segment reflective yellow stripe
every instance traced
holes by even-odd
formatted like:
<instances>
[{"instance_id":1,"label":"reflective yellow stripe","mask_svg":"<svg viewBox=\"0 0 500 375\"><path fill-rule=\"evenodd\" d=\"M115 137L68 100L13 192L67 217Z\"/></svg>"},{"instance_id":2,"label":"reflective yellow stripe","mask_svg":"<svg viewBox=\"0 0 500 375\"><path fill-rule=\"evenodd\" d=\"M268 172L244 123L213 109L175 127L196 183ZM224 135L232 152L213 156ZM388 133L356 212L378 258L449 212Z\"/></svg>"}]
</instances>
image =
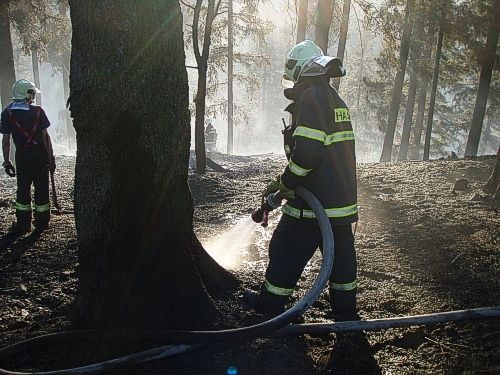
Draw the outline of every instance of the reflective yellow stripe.
<instances>
[{"instance_id":1,"label":"reflective yellow stripe","mask_svg":"<svg viewBox=\"0 0 500 375\"><path fill-rule=\"evenodd\" d=\"M288 165L288 166L291 172L298 176L306 176L313 170L311 169L306 169L301 167L295 163L291 160L290 161Z\"/></svg>"},{"instance_id":2,"label":"reflective yellow stripe","mask_svg":"<svg viewBox=\"0 0 500 375\"><path fill-rule=\"evenodd\" d=\"M338 142L354 140L355 139L353 131L341 131L343 132L338 132L328 135L324 143L327 146Z\"/></svg>"},{"instance_id":3,"label":"reflective yellow stripe","mask_svg":"<svg viewBox=\"0 0 500 375\"><path fill-rule=\"evenodd\" d=\"M330 145L334 143L345 141L350 141L355 139L353 131L346 131L336 132L328 135L324 132L317 129L309 128L302 126L298 126L292 136L301 136L310 139L316 140L322 142L326 146Z\"/></svg>"},{"instance_id":4,"label":"reflective yellow stripe","mask_svg":"<svg viewBox=\"0 0 500 375\"><path fill-rule=\"evenodd\" d=\"M310 128L302 126L298 126L295 130L293 134L293 136L299 136L319 141L323 143L325 142L326 137L326 133L320 130L312 128Z\"/></svg>"},{"instance_id":5,"label":"reflective yellow stripe","mask_svg":"<svg viewBox=\"0 0 500 375\"><path fill-rule=\"evenodd\" d=\"M23 211L31 211L31 204L26 205L16 202L15 206L16 210Z\"/></svg>"},{"instance_id":6,"label":"reflective yellow stripe","mask_svg":"<svg viewBox=\"0 0 500 375\"><path fill-rule=\"evenodd\" d=\"M35 205L35 211L38 212L45 212L50 210L50 203L48 203L44 205Z\"/></svg>"},{"instance_id":7,"label":"reflective yellow stripe","mask_svg":"<svg viewBox=\"0 0 500 375\"><path fill-rule=\"evenodd\" d=\"M329 284L330 288L334 290L343 291L350 291L355 289L356 287L357 289L357 280L356 278L353 282L347 283L335 283L330 281Z\"/></svg>"},{"instance_id":8,"label":"reflective yellow stripe","mask_svg":"<svg viewBox=\"0 0 500 375\"><path fill-rule=\"evenodd\" d=\"M279 295L282 296L289 296L293 293L293 289L283 288L278 287L272 284L266 279L265 282L265 286L266 290L273 294Z\"/></svg>"},{"instance_id":9,"label":"reflective yellow stripe","mask_svg":"<svg viewBox=\"0 0 500 375\"><path fill-rule=\"evenodd\" d=\"M348 109L346 108L335 108L334 111L335 123L345 122L349 122L350 120L350 114Z\"/></svg>"},{"instance_id":10,"label":"reflective yellow stripe","mask_svg":"<svg viewBox=\"0 0 500 375\"><path fill-rule=\"evenodd\" d=\"M329 208L325 209L326 213L329 218L338 218L350 216L356 214L358 211L357 203L349 206L337 208ZM296 218L300 218L301 216L304 218L317 218L312 210L301 210L293 207L287 204L283 207L282 211L287 214Z\"/></svg>"},{"instance_id":11,"label":"reflective yellow stripe","mask_svg":"<svg viewBox=\"0 0 500 375\"><path fill-rule=\"evenodd\" d=\"M285 204L282 208L282 212L288 215L299 219L301 216L301 210L290 206L289 204Z\"/></svg>"}]
</instances>

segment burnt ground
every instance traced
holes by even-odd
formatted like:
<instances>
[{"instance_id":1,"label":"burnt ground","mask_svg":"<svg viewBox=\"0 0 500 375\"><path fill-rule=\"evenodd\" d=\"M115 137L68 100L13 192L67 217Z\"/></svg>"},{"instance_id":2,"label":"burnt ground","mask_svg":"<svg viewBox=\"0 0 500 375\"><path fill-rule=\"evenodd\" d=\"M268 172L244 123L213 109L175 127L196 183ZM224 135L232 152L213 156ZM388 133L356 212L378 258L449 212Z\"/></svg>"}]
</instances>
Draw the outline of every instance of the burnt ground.
<instances>
[{"instance_id":1,"label":"burnt ground","mask_svg":"<svg viewBox=\"0 0 500 375\"><path fill-rule=\"evenodd\" d=\"M500 305L500 215L493 202L480 191L492 169L494 156L467 160L367 164L359 166L359 198L361 218L356 233L359 267L359 314L365 319L419 314L458 309ZM500 319L489 320L368 332L363 336L334 335L260 338L248 342L214 344L178 357L113 372L119 374L224 374L228 365L236 366L242 374L500 374ZM63 214L53 216L52 227L36 239L27 235L14 241L7 241L4 235L14 216L15 180L0 175L0 342L2 346L42 334L70 329L70 317L76 286L77 249L72 208L74 157L58 157L57 183ZM258 196L267 181L285 165L285 159L275 155L229 157L218 155L214 158L229 170L223 173L210 172L203 176L191 175L190 183L195 205L194 223L198 236L204 243L240 222L258 203ZM241 249L243 260L234 271L246 286L255 288L262 278L265 267L267 242L278 219L278 214L274 214L267 229L250 225L251 234L245 237L246 245ZM233 312L230 320L246 326L264 318L247 310L236 295L226 305L231 305ZM28 370L34 362L47 369L72 365L54 355L41 361L36 355L26 355L16 361ZM305 322L326 321L329 311L326 296L322 295L319 300L305 315ZM302 295L319 268L321 259L317 255L306 268L296 294ZM461 190L453 188L458 179L467 179L468 185ZM242 242L231 232L227 244Z\"/></svg>"}]
</instances>

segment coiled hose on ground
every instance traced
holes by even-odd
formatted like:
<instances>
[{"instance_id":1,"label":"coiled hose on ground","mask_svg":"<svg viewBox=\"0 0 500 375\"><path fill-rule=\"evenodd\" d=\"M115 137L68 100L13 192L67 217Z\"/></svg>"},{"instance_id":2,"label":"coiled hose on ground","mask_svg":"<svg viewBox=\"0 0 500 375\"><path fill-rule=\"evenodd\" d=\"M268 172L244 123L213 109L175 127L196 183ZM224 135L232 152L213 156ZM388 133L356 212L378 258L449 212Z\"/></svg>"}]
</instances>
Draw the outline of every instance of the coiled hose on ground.
<instances>
[{"instance_id":1,"label":"coiled hose on ground","mask_svg":"<svg viewBox=\"0 0 500 375\"><path fill-rule=\"evenodd\" d=\"M333 266L334 254L334 238L329 219L319 201L311 192L302 187L297 187L296 194L306 201L316 215L322 235L323 247L323 260L317 277L309 291L293 306L282 314L271 319L253 326L217 331L178 331L134 332L88 331L71 331L42 336L24 341L7 347L0 350L0 361L15 355L42 345L61 343L76 340L112 340L121 339L144 340L148 339L157 340L163 338L170 341L187 342L194 342L221 341L247 338L269 334L289 324L304 313L318 298L327 283ZM0 369L0 374L13 375L31 374L36 375L75 374L83 374L96 373L108 369L167 357L193 349L199 345L184 345L170 345L91 365L70 369L42 372L23 373Z\"/></svg>"}]
</instances>

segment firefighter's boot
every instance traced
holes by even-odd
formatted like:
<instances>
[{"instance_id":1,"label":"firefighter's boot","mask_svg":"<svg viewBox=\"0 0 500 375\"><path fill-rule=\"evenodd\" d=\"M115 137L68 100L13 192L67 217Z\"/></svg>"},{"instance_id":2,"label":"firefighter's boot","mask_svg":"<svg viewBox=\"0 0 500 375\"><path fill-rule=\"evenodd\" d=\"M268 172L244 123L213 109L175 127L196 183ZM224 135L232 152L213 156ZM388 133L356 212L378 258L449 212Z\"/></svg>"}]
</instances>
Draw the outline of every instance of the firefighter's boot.
<instances>
[{"instance_id":1,"label":"firefighter's boot","mask_svg":"<svg viewBox=\"0 0 500 375\"><path fill-rule=\"evenodd\" d=\"M243 299L246 304L253 309L258 312L263 314L275 316L280 314L284 312L284 308L289 299L288 297L278 296L274 295L270 293L266 290L262 288L260 292L258 292L251 290L245 290L243 294Z\"/></svg>"},{"instance_id":2,"label":"firefighter's boot","mask_svg":"<svg viewBox=\"0 0 500 375\"><path fill-rule=\"evenodd\" d=\"M333 316L335 321L351 321L360 320L357 309L356 304L356 289L345 291L334 290L330 288L329 291L329 295L330 305L333 312Z\"/></svg>"}]
</instances>

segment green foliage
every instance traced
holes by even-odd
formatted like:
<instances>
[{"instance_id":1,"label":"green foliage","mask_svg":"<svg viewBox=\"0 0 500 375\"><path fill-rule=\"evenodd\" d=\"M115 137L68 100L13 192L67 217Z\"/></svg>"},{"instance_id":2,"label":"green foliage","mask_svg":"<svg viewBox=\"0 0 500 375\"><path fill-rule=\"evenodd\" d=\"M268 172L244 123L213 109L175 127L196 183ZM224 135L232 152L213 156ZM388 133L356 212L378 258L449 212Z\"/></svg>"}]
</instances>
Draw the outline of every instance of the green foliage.
<instances>
[{"instance_id":1,"label":"green foliage","mask_svg":"<svg viewBox=\"0 0 500 375\"><path fill-rule=\"evenodd\" d=\"M425 29L424 39L411 47L420 49L420 53L408 66L407 72L415 65L419 71L419 78L431 81L434 55L429 58L424 57L427 48L435 49L437 31L442 24L445 32L434 124L431 151L434 157L445 154L449 151L463 151L467 132L470 127L480 68L477 58L485 44L486 36L491 17L491 0L473 0L469 1L451 0L419 0L412 18L413 22L422 24ZM401 0L384 0L380 7L371 6L365 1L359 1L366 13L367 26L381 35L382 47L377 62L378 68L375 74L364 78L366 89L371 92L369 103L370 110L376 112L378 128L384 133L387 120L387 108L390 102L391 87L397 67L404 6L406 2ZM498 115L500 107L498 72L493 77L487 117ZM491 138L500 131L500 121L490 120ZM404 88L407 90L407 81Z\"/></svg>"},{"instance_id":2,"label":"green foliage","mask_svg":"<svg viewBox=\"0 0 500 375\"><path fill-rule=\"evenodd\" d=\"M250 113L249 106L260 87L259 77L253 71L254 66L260 67L268 63L269 56L259 51L266 45L266 37L273 28L272 24L262 19L259 12L259 6L268 0L241 0L234 2L234 16L233 25L235 45L234 50L234 73L233 77L235 84L241 87L247 94L244 102L235 102L235 107L234 119L236 124L243 124L248 122ZM227 63L228 37L227 26L228 22L227 15L227 2L222 0L219 11L214 20L211 37L212 42L208 64L208 70L207 97L209 101L206 110L206 117L214 117L219 114L227 115L227 100L221 98L226 98L225 91L227 87ZM185 17L185 42L187 47L192 47L192 29L194 0L182 0ZM202 42L207 10L206 4L203 4L200 18L199 35L200 47Z\"/></svg>"},{"instance_id":3,"label":"green foliage","mask_svg":"<svg viewBox=\"0 0 500 375\"><path fill-rule=\"evenodd\" d=\"M58 9L59 1L53 0L19 0L10 2L11 10L11 23L15 31L20 42L21 50L26 54L30 54L35 47L41 60L50 63L56 70L61 70L68 64L63 57L69 53L70 47L71 26L69 17L59 14Z\"/></svg>"}]
</instances>

